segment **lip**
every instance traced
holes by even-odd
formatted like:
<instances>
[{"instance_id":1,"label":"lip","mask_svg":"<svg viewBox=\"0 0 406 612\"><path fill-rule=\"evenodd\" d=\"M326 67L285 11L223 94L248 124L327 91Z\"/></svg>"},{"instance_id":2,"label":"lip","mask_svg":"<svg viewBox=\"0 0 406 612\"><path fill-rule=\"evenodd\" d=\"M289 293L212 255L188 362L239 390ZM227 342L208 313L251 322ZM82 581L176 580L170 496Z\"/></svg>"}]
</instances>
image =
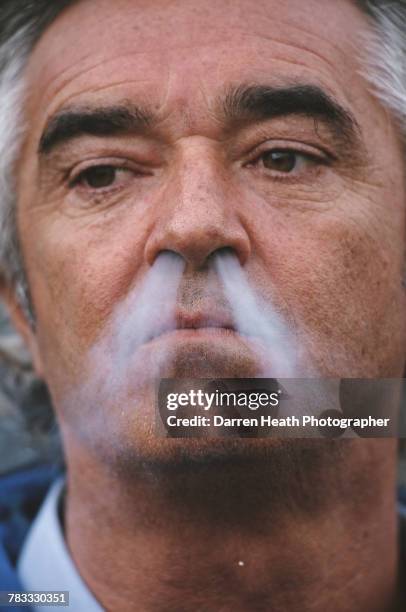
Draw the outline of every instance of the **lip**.
<instances>
[{"instance_id":1,"label":"lip","mask_svg":"<svg viewBox=\"0 0 406 612\"><path fill-rule=\"evenodd\" d=\"M214 312L209 314L206 312L196 312L192 313L179 310L175 313L174 323L170 324L166 323L157 326L156 332L147 341L155 340L163 336L167 336L171 334L176 334L183 337L198 337L206 334L225 335L235 334L237 331L232 319L229 315Z\"/></svg>"},{"instance_id":2,"label":"lip","mask_svg":"<svg viewBox=\"0 0 406 612\"><path fill-rule=\"evenodd\" d=\"M227 329L232 331L236 331L233 321L229 316L214 312L209 314L201 312L195 313L189 313L178 311L175 318L176 326L176 330L187 329L193 329L197 330L202 329Z\"/></svg>"}]
</instances>

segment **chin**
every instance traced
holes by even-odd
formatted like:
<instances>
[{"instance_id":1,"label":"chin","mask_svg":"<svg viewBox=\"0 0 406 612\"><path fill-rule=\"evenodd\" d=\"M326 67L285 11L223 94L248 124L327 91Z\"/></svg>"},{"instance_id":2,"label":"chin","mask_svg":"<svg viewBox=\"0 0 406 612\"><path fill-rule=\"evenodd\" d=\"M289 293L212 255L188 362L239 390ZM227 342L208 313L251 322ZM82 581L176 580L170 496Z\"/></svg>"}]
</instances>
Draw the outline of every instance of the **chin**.
<instances>
[{"instance_id":1,"label":"chin","mask_svg":"<svg viewBox=\"0 0 406 612\"><path fill-rule=\"evenodd\" d=\"M268 459L278 450L285 450L291 446L291 441L279 439L203 438L176 439L162 438L150 432L135 430L130 438L127 431L120 440L120 445L114 448L110 446L109 453L114 453L104 457L104 462L129 472L150 471L163 473L174 470L179 474L183 471L187 472L198 467L230 467Z\"/></svg>"},{"instance_id":2,"label":"chin","mask_svg":"<svg viewBox=\"0 0 406 612\"><path fill-rule=\"evenodd\" d=\"M238 334L229 330L217 330L213 332L186 330L174 332L158 337L142 346L135 357L124 363L121 368L110 359L102 367L90 369L84 384L76 386L72 394L64 398L62 408L64 420L86 445L112 463L116 460L137 464L141 461L175 464L184 461L213 461L216 457L229 458L263 451L275 441L232 438L167 439L166 431L160 431L157 415L158 390L161 379L188 379L255 378L261 376L261 364L253 344Z\"/></svg>"}]
</instances>

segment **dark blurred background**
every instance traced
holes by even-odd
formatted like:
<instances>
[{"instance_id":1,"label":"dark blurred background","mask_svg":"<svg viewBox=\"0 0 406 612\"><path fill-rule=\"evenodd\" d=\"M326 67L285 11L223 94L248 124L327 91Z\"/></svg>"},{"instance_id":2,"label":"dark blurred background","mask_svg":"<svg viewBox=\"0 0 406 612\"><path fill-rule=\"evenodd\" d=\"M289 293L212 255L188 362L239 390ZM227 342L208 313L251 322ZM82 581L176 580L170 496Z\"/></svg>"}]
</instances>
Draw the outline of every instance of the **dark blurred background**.
<instances>
[{"instance_id":1,"label":"dark blurred background","mask_svg":"<svg viewBox=\"0 0 406 612\"><path fill-rule=\"evenodd\" d=\"M0 302L0 474L6 473L19 468L36 463L51 462L61 462L61 455L58 431L54 418L49 397L45 386L36 379L31 369L29 355L18 336L13 332L3 307Z\"/></svg>"}]
</instances>

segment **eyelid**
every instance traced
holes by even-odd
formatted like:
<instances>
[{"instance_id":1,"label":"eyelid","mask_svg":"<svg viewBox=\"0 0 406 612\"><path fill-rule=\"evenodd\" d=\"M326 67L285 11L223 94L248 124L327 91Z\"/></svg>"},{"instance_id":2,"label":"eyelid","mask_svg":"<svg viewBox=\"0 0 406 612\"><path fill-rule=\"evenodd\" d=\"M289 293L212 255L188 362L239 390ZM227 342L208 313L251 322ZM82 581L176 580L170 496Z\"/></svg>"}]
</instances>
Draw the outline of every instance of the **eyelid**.
<instances>
[{"instance_id":1,"label":"eyelid","mask_svg":"<svg viewBox=\"0 0 406 612\"><path fill-rule=\"evenodd\" d=\"M275 151L295 154L300 155L327 165L337 160L337 157L323 147L309 144L297 141L285 140L271 140L269 139L264 141L251 150L247 156L248 160L243 165L248 165L257 161L263 154Z\"/></svg>"},{"instance_id":2,"label":"eyelid","mask_svg":"<svg viewBox=\"0 0 406 612\"><path fill-rule=\"evenodd\" d=\"M67 172L66 178L69 187L73 187L78 181L81 175L90 170L100 167L114 167L117 171L120 170L131 172L135 175L146 175L150 174L146 168L142 169L135 163L123 158L94 158L82 162Z\"/></svg>"}]
</instances>

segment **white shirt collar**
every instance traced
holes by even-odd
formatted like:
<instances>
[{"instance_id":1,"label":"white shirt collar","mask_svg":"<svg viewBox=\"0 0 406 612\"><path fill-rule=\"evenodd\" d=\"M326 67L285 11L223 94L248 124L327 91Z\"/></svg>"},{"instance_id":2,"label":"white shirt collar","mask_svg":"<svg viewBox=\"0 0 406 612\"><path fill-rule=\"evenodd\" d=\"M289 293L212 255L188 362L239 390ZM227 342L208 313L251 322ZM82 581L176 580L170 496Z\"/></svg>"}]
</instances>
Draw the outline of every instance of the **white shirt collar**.
<instances>
[{"instance_id":1,"label":"white shirt collar","mask_svg":"<svg viewBox=\"0 0 406 612\"><path fill-rule=\"evenodd\" d=\"M58 505L64 486L64 479L60 478L52 485L39 512L30 528L17 564L18 575L24 589L28 591L69 591L69 609L76 611L97 612L102 612L103 609L94 597L80 576L69 553L62 530L58 514ZM47 612L60 612L65 608L51 606L47 606ZM34 612L43 612L43 607L39 608L34 607Z\"/></svg>"}]
</instances>

